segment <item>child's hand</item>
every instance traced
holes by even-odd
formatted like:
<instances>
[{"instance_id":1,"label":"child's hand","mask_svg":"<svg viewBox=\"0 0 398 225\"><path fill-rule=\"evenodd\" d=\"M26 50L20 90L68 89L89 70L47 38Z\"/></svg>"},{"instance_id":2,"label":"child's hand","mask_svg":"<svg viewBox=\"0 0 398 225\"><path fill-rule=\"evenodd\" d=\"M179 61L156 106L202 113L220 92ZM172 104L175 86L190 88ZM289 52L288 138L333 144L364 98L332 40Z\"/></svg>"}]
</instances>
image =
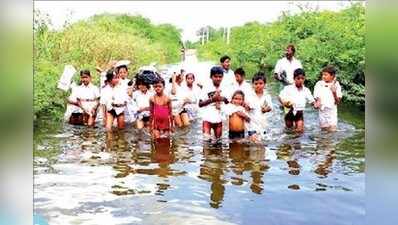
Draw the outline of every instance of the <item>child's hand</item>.
<instances>
[{"instance_id":1,"label":"child's hand","mask_svg":"<svg viewBox=\"0 0 398 225\"><path fill-rule=\"evenodd\" d=\"M265 113L271 111L271 107L269 106L262 106L261 109L262 113Z\"/></svg>"},{"instance_id":2,"label":"child's hand","mask_svg":"<svg viewBox=\"0 0 398 225\"><path fill-rule=\"evenodd\" d=\"M330 87L331 91L334 93L336 93L337 88L334 82Z\"/></svg>"},{"instance_id":3,"label":"child's hand","mask_svg":"<svg viewBox=\"0 0 398 225\"><path fill-rule=\"evenodd\" d=\"M315 109L319 109L321 104L319 100L316 100L313 104L313 105Z\"/></svg>"},{"instance_id":4,"label":"child's hand","mask_svg":"<svg viewBox=\"0 0 398 225\"><path fill-rule=\"evenodd\" d=\"M292 108L293 106L293 105L290 101L286 101L286 103L285 101L283 105L287 108Z\"/></svg>"}]
</instances>

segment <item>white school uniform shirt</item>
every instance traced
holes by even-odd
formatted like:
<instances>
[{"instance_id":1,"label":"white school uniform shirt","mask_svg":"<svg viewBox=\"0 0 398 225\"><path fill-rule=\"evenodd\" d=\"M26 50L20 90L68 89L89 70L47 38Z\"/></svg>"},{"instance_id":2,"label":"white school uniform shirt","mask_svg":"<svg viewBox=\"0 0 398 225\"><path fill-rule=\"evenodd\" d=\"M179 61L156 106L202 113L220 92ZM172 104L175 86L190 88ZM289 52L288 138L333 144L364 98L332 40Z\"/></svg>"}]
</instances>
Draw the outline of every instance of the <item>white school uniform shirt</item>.
<instances>
[{"instance_id":1,"label":"white school uniform shirt","mask_svg":"<svg viewBox=\"0 0 398 225\"><path fill-rule=\"evenodd\" d=\"M274 69L274 73L280 74L283 71L287 72L286 73L286 78L290 85L294 83L293 74L294 76L294 71L299 68L303 68L301 62L293 56L291 61L289 61L286 57L282 57L284 58L278 60Z\"/></svg>"},{"instance_id":2,"label":"white school uniform shirt","mask_svg":"<svg viewBox=\"0 0 398 225\"><path fill-rule=\"evenodd\" d=\"M222 114L222 109L220 109L220 110L216 108L215 103L210 103L210 104L201 108L201 114L203 121L206 121L212 123L217 123L222 122L223 117ZM211 97L208 97L216 91L217 90L221 90L220 95L225 97L226 90L225 92L221 87L217 88L212 84L203 87L199 100L205 101ZM224 103L221 103L221 107L224 107Z\"/></svg>"},{"instance_id":3,"label":"white school uniform shirt","mask_svg":"<svg viewBox=\"0 0 398 225\"><path fill-rule=\"evenodd\" d=\"M96 104L96 100L100 97L99 88L91 83L90 82L87 86L83 84L79 86L73 87L72 90L71 94L69 98L70 101L77 101L77 99L81 99L82 107L88 112L90 112ZM81 113L84 111L79 107L75 106L73 112L76 113ZM90 100L91 101L86 101L86 100Z\"/></svg>"},{"instance_id":4,"label":"white school uniform shirt","mask_svg":"<svg viewBox=\"0 0 398 225\"><path fill-rule=\"evenodd\" d=\"M331 88L330 88L333 84L333 82L329 83L326 83L326 82L322 80L317 82L314 88L314 98L319 98L320 100L321 105L320 109L323 110L326 108L332 109L337 108L333 94ZM336 88L336 93L337 97L341 98L342 96L342 92L341 87L338 81L337 80L335 84Z\"/></svg>"},{"instance_id":5,"label":"white school uniform shirt","mask_svg":"<svg viewBox=\"0 0 398 225\"><path fill-rule=\"evenodd\" d=\"M100 103L106 106L106 110L109 111L113 109L114 109L117 115L121 114L125 110L126 106L120 107L115 107L111 105L114 104L125 104L127 105L128 100L129 102L129 97L126 91L121 84L119 84L114 87L107 85L102 89Z\"/></svg>"},{"instance_id":6,"label":"white school uniform shirt","mask_svg":"<svg viewBox=\"0 0 398 225\"><path fill-rule=\"evenodd\" d=\"M235 78L235 74L234 73L231 69L227 70L223 69L224 70L223 77L221 84L221 87L226 90L230 90L230 88L232 88L236 82Z\"/></svg>"},{"instance_id":7,"label":"white school uniform shirt","mask_svg":"<svg viewBox=\"0 0 398 225\"><path fill-rule=\"evenodd\" d=\"M126 78L124 79L119 79L120 85L127 90L126 91L127 93L128 85L128 84L130 80Z\"/></svg>"},{"instance_id":8,"label":"white school uniform shirt","mask_svg":"<svg viewBox=\"0 0 398 225\"><path fill-rule=\"evenodd\" d=\"M146 94L139 90L137 90L133 92L132 97L132 101L133 99L135 109L138 110L141 108L149 107L150 105L150 99L154 94L152 90L147 90Z\"/></svg>"},{"instance_id":9,"label":"white school uniform shirt","mask_svg":"<svg viewBox=\"0 0 398 225\"><path fill-rule=\"evenodd\" d=\"M283 90L281 91L279 96L282 100L283 101L288 101L292 102L293 106L293 112L295 115L295 112L299 111L304 110L307 102L309 103L313 103L315 101L310 91L307 87L304 86L300 89L297 88L295 84L285 86Z\"/></svg>"},{"instance_id":10,"label":"white school uniform shirt","mask_svg":"<svg viewBox=\"0 0 398 225\"><path fill-rule=\"evenodd\" d=\"M228 90L228 96L226 96L230 101L232 100L232 96L235 91L240 90L245 94L245 100L247 96L251 94L252 90L251 85L245 81L242 82L242 84L240 84L235 80L229 89L225 89ZM247 102L246 100L245 102Z\"/></svg>"},{"instance_id":11,"label":"white school uniform shirt","mask_svg":"<svg viewBox=\"0 0 398 225\"><path fill-rule=\"evenodd\" d=\"M249 112L250 120L251 118L249 125L249 131L255 131L260 134L261 134L265 131L267 124L267 118L269 114L269 112L265 113L262 113L262 106L266 105L270 107L272 111L273 107L271 97L265 90L262 95L258 96L253 90L248 96L247 101L251 109Z\"/></svg>"}]
</instances>

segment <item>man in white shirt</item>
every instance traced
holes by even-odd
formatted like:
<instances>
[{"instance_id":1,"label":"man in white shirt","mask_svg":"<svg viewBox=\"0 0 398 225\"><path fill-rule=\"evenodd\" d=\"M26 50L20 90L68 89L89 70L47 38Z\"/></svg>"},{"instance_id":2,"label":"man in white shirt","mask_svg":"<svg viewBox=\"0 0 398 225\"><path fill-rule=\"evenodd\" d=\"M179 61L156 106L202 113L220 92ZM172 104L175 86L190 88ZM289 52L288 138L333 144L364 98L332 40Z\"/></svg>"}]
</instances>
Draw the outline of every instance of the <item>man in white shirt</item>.
<instances>
[{"instance_id":1,"label":"man in white shirt","mask_svg":"<svg viewBox=\"0 0 398 225\"><path fill-rule=\"evenodd\" d=\"M69 121L72 124L82 124L90 126L93 126L94 124L99 104L99 98L100 96L98 87L97 87L91 83L91 76L89 70L81 70L80 73L80 78L82 85L72 88L72 92L70 97L68 99L68 103L72 105L70 108L70 113L71 113Z\"/></svg>"},{"instance_id":2,"label":"man in white shirt","mask_svg":"<svg viewBox=\"0 0 398 225\"><path fill-rule=\"evenodd\" d=\"M235 82L235 77L234 73L230 68L231 64L231 60L229 56L225 55L220 58L220 63L221 67L223 70L223 76L221 85L223 89L228 90L230 90L236 81Z\"/></svg>"},{"instance_id":3,"label":"man in white shirt","mask_svg":"<svg viewBox=\"0 0 398 225\"><path fill-rule=\"evenodd\" d=\"M202 130L204 135L206 139L211 137L210 136L213 129L216 138L219 139L222 134L222 117L221 108L223 104L227 104L228 102L227 98L223 94L224 92L221 87L221 83L223 78L223 69L217 66L213 66L210 71L210 75L212 82L210 85L203 87L201 95L199 101L199 107L203 108L202 113L203 122L202 125Z\"/></svg>"},{"instance_id":4,"label":"man in white shirt","mask_svg":"<svg viewBox=\"0 0 398 225\"><path fill-rule=\"evenodd\" d=\"M280 81L286 86L294 83L293 74L295 70L299 68L303 68L301 62L297 59L294 57L295 53L295 49L294 45L291 44L287 46L285 55L286 56L281 59L278 60L276 65L274 69L274 78Z\"/></svg>"}]
</instances>

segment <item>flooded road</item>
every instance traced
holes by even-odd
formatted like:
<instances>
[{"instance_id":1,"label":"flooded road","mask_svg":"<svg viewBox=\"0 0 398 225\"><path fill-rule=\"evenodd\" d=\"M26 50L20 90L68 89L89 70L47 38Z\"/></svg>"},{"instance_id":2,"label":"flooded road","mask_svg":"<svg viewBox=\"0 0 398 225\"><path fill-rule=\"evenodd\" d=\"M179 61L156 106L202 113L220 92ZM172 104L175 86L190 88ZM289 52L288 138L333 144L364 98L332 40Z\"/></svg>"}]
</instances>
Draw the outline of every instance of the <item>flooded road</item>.
<instances>
[{"instance_id":1,"label":"flooded road","mask_svg":"<svg viewBox=\"0 0 398 225\"><path fill-rule=\"evenodd\" d=\"M45 218L51 225L66 224L116 224L120 225L135 224L304 224L312 225L318 224L363 224L365 212L365 178L364 127L356 126L339 118L339 127L336 133L324 133L319 130L317 113L309 108L305 113L305 133L301 136L286 133L283 128L282 111L277 107L276 92L271 91L275 110L270 114L270 124L266 141L261 145L229 143L225 138L219 146L205 145L202 140L201 123L197 121L189 128L178 130L171 139L164 139L155 145L149 141L149 134L131 128L108 135L101 126L94 128L79 127L42 120L35 123L34 140L34 203L35 213ZM271 90L278 89L271 84Z\"/></svg>"}]
</instances>

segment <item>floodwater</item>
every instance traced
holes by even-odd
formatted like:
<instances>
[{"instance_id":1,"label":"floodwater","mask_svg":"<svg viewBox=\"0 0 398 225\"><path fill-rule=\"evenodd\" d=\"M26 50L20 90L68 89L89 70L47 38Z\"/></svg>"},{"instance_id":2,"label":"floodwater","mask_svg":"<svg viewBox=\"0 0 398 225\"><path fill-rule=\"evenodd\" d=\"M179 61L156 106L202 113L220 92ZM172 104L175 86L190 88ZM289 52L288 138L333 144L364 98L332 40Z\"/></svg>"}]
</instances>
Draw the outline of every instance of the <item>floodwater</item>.
<instances>
[{"instance_id":1,"label":"floodwater","mask_svg":"<svg viewBox=\"0 0 398 225\"><path fill-rule=\"evenodd\" d=\"M154 224L160 225L179 224L303 224L314 225L363 224L365 213L365 178L364 127L352 125L349 120L345 121L339 117L339 127L337 133L324 133L319 130L316 111L309 109L305 112L305 132L302 136L286 133L283 127L282 112L277 106L277 99L273 98L275 109L269 116L270 123L266 141L261 145L229 143L225 138L220 145L203 144L200 121L196 121L190 128L180 130L170 139L164 139L155 144L151 143L147 133L130 128L107 135L102 127L94 128L79 127L42 120L35 123L34 140L34 210L36 215L46 219L50 225L67 224L101 225ZM358 116L352 113L352 117Z\"/></svg>"}]
</instances>

